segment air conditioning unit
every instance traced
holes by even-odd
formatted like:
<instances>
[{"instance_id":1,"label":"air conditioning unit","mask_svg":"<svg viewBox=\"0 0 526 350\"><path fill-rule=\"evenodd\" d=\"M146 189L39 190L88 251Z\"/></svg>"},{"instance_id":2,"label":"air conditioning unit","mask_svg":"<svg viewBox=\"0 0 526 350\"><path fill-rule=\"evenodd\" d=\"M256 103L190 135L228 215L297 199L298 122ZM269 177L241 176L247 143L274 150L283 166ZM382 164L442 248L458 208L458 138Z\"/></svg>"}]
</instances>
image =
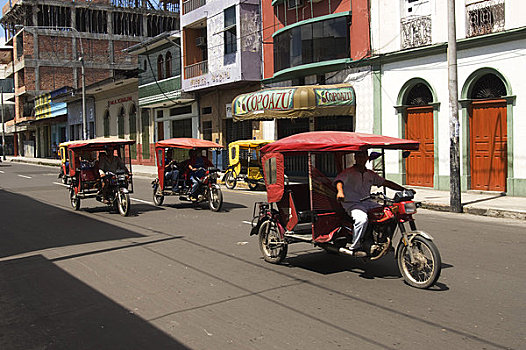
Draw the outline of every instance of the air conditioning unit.
<instances>
[{"instance_id":1,"label":"air conditioning unit","mask_svg":"<svg viewBox=\"0 0 526 350\"><path fill-rule=\"evenodd\" d=\"M207 46L207 42L206 37L197 37L196 40L196 46L200 47L204 47Z\"/></svg>"},{"instance_id":2,"label":"air conditioning unit","mask_svg":"<svg viewBox=\"0 0 526 350\"><path fill-rule=\"evenodd\" d=\"M304 6L304 0L287 0L289 9L293 9L298 8ZM316 2L315 0L314 2Z\"/></svg>"}]
</instances>

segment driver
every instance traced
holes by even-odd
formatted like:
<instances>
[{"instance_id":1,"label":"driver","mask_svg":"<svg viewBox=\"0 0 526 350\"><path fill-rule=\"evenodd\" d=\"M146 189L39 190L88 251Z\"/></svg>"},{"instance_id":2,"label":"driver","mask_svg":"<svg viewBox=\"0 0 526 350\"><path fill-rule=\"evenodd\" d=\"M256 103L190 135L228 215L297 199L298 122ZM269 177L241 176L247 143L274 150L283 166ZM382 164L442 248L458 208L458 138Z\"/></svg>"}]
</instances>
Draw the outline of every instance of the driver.
<instances>
[{"instance_id":1,"label":"driver","mask_svg":"<svg viewBox=\"0 0 526 350\"><path fill-rule=\"evenodd\" d=\"M192 182L192 186L190 196L191 200L196 200L199 181L205 174L204 168L213 167L213 165L207 157L202 155L202 149L196 149L189 152L190 158L187 162L190 173L190 179Z\"/></svg>"},{"instance_id":2,"label":"driver","mask_svg":"<svg viewBox=\"0 0 526 350\"><path fill-rule=\"evenodd\" d=\"M384 186L394 190L400 191L405 190L405 188L389 180L383 178L373 171L366 168L365 166L368 159L368 154L366 150L355 153L355 164L352 166L343 170L336 178L334 182L337 189L337 200L342 202L342 205L347 213L352 217L354 222L353 227L354 234L350 248L353 252L353 255L357 257L364 257L368 255L361 248L361 239L367 227L368 221L367 211L379 206L377 203L371 200L361 201L361 199L370 196L371 186Z\"/></svg>"},{"instance_id":3,"label":"driver","mask_svg":"<svg viewBox=\"0 0 526 350\"><path fill-rule=\"evenodd\" d=\"M99 153L99 174L101 178L102 186L101 191L100 191L103 196L105 201L107 201L107 197L108 181L106 177L108 172L116 173L120 171L124 171L127 175L129 172L124 163L120 157L114 155L114 151L111 147L106 146L103 151Z\"/></svg>"}]
</instances>

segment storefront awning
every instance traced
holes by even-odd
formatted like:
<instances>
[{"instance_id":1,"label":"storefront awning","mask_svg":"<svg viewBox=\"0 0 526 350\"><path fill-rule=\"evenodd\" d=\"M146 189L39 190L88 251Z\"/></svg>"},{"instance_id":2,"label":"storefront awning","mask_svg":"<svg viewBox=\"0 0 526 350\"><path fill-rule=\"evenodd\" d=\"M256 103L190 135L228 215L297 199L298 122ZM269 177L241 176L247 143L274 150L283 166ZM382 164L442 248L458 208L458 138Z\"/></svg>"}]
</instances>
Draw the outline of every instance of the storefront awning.
<instances>
[{"instance_id":1,"label":"storefront awning","mask_svg":"<svg viewBox=\"0 0 526 350\"><path fill-rule=\"evenodd\" d=\"M353 87L347 84L338 84L336 85L317 85L288 87L265 89L251 93L243 94L238 96L234 99L232 104L233 118L238 121L247 120L261 120L301 118L325 116L343 116L354 115L356 103L355 94Z\"/></svg>"}]
</instances>

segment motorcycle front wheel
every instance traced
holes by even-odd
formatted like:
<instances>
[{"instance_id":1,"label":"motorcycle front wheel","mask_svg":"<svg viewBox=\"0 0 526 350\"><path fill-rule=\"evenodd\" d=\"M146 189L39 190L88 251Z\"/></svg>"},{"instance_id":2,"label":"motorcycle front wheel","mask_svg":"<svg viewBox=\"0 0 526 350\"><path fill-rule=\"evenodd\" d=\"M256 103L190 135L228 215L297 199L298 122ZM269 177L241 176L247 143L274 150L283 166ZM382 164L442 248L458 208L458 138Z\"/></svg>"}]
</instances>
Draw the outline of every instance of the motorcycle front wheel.
<instances>
[{"instance_id":1,"label":"motorcycle front wheel","mask_svg":"<svg viewBox=\"0 0 526 350\"><path fill-rule=\"evenodd\" d=\"M71 205L74 210L79 210L80 208L80 198L77 197L79 196L76 196L75 192L72 188L70 191L70 201Z\"/></svg>"},{"instance_id":2,"label":"motorcycle front wheel","mask_svg":"<svg viewBox=\"0 0 526 350\"><path fill-rule=\"evenodd\" d=\"M256 181L248 181L248 188L253 191L257 189L258 185L258 182Z\"/></svg>"},{"instance_id":3,"label":"motorcycle front wheel","mask_svg":"<svg viewBox=\"0 0 526 350\"><path fill-rule=\"evenodd\" d=\"M225 175L224 180L225 186L229 189L234 189L237 183L237 181L236 177L232 171L228 171Z\"/></svg>"},{"instance_id":4,"label":"motorcycle front wheel","mask_svg":"<svg viewBox=\"0 0 526 350\"><path fill-rule=\"evenodd\" d=\"M118 200L117 204L118 210L121 216L126 216L129 214L130 206L130 198L128 193L125 193L119 192L116 199Z\"/></svg>"},{"instance_id":5,"label":"motorcycle front wheel","mask_svg":"<svg viewBox=\"0 0 526 350\"><path fill-rule=\"evenodd\" d=\"M153 201L156 206L160 206L162 205L164 200L164 196L162 194L158 194L158 189L156 185L153 190Z\"/></svg>"},{"instance_id":6,"label":"motorcycle front wheel","mask_svg":"<svg viewBox=\"0 0 526 350\"><path fill-rule=\"evenodd\" d=\"M417 236L413 238L410 246L401 244L397 259L400 271L405 281L410 285L414 287L423 289L431 287L439 278L441 270L441 258L438 249L433 242L421 236ZM412 262L410 252L414 257Z\"/></svg>"},{"instance_id":7,"label":"motorcycle front wheel","mask_svg":"<svg viewBox=\"0 0 526 350\"><path fill-rule=\"evenodd\" d=\"M270 220L268 220L261 224L259 231L259 244L260 250L264 258L264 260L270 263L277 264L281 263L285 258L287 254L288 249L288 245L282 239L275 222Z\"/></svg>"},{"instance_id":8,"label":"motorcycle front wheel","mask_svg":"<svg viewBox=\"0 0 526 350\"><path fill-rule=\"evenodd\" d=\"M222 193L219 187L217 186L213 186L209 189L208 194L208 201L209 207L212 211L216 212L220 211L223 203L223 198Z\"/></svg>"}]
</instances>

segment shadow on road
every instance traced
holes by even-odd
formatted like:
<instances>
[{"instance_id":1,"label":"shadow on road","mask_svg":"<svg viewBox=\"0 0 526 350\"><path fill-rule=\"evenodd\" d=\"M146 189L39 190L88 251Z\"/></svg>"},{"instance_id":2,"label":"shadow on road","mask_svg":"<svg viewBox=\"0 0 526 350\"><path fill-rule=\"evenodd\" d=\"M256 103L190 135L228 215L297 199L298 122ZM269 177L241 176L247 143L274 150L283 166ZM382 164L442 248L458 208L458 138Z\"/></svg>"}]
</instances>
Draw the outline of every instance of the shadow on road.
<instances>
[{"instance_id":1,"label":"shadow on road","mask_svg":"<svg viewBox=\"0 0 526 350\"><path fill-rule=\"evenodd\" d=\"M144 320L69 274L41 255L36 255L30 257L0 262L0 330L0 349L186 349L186 347Z\"/></svg>"},{"instance_id":2,"label":"shadow on road","mask_svg":"<svg viewBox=\"0 0 526 350\"><path fill-rule=\"evenodd\" d=\"M0 258L44 249L95 242L117 240L144 236L141 234L87 217L70 210L66 210L43 203L26 196L0 190L0 241Z\"/></svg>"}]
</instances>

